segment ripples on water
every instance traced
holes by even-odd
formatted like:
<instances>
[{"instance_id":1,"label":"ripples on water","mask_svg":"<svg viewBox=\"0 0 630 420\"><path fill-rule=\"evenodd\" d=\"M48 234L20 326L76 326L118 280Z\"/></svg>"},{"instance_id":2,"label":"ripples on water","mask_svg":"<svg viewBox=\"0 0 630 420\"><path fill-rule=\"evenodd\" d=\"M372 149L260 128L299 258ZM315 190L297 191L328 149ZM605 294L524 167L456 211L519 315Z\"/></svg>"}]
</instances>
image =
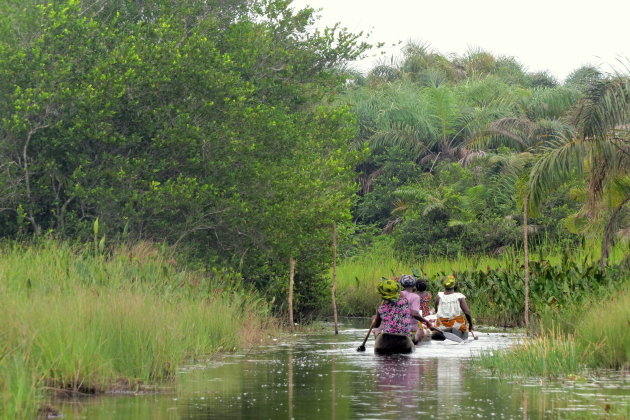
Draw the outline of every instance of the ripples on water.
<instances>
[{"instance_id":1,"label":"ripples on water","mask_svg":"<svg viewBox=\"0 0 630 420\"><path fill-rule=\"evenodd\" d=\"M377 356L373 354L373 339L368 340L364 354L356 351L367 330L347 327L337 336L327 333L296 337L290 341L256 349L244 354L227 355L215 361L182 369L178 376L175 390L169 393L131 397L103 397L63 403L62 410L66 418L111 419L254 419L430 419L512 419L577 418L605 416L609 408L625 417L629 412L630 384L627 377L590 378L584 383L561 383L536 380L502 380L469 368L470 358L482 351L504 348L522 339L519 334L478 331L479 340L459 344L448 341L422 343L411 355Z\"/></svg>"}]
</instances>

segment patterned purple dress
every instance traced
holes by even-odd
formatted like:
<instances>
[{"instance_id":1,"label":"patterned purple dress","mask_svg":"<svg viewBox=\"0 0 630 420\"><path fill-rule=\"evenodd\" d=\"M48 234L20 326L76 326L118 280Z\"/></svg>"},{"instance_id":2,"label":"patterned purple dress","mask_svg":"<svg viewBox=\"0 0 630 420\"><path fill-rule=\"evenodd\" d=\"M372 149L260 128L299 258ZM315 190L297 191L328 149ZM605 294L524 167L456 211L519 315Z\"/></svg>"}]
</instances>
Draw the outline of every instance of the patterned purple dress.
<instances>
[{"instance_id":1,"label":"patterned purple dress","mask_svg":"<svg viewBox=\"0 0 630 420\"><path fill-rule=\"evenodd\" d=\"M396 334L403 334L408 335L411 330L411 316L409 303L407 299L402 296L397 302L386 301L379 307L378 312L381 318L381 323L380 328L381 332Z\"/></svg>"}]
</instances>

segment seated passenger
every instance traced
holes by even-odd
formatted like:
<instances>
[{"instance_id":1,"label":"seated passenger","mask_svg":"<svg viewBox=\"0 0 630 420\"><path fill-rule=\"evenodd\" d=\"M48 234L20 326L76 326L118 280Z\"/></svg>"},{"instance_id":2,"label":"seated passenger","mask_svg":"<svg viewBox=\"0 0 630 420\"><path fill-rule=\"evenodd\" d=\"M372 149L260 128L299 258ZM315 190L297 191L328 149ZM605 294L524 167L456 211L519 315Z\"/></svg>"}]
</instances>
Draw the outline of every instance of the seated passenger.
<instances>
[{"instance_id":1,"label":"seated passenger","mask_svg":"<svg viewBox=\"0 0 630 420\"><path fill-rule=\"evenodd\" d=\"M417 312L419 316L423 317L420 311L420 303L421 305L420 296L413 292L417 281L412 275L402 275L399 280L401 285L404 289L400 294L400 295L408 300L412 312ZM428 333L425 329L423 323L414 319L410 319L411 325L410 332L413 336L412 338L415 344L417 343L425 337L429 337Z\"/></svg>"},{"instance_id":2,"label":"seated passenger","mask_svg":"<svg viewBox=\"0 0 630 420\"><path fill-rule=\"evenodd\" d=\"M464 295L455 291L456 282L454 276L450 275L443 279L442 283L445 289L445 292L439 292L435 302L437 315L436 328L441 331L450 332L458 336L463 339L467 339L468 335L468 331L473 331L473 327L472 318Z\"/></svg>"}]
</instances>

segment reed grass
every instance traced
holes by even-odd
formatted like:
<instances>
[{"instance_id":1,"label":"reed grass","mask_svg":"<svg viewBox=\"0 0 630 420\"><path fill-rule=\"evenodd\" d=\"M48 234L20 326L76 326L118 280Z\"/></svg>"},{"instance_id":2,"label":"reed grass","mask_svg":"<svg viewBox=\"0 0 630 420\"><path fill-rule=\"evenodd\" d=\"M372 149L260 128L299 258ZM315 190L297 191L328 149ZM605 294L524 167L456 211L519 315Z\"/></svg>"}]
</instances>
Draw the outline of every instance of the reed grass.
<instances>
[{"instance_id":1,"label":"reed grass","mask_svg":"<svg viewBox=\"0 0 630 420\"><path fill-rule=\"evenodd\" d=\"M175 261L154 246L144 244L114 249L106 255L95 255L82 248L52 241L34 245L6 244L0 248L0 334L0 419L33 418L42 399L43 388L77 392L101 392L117 388L132 389L158 384L173 378L176 369L187 361L219 351L232 350L261 338L261 332L273 328L269 306L257 294L242 287L237 276L220 271L204 272L179 270Z\"/></svg>"},{"instance_id":2,"label":"reed grass","mask_svg":"<svg viewBox=\"0 0 630 420\"><path fill-rule=\"evenodd\" d=\"M32 419L36 417L39 404L42 400L42 394L41 390L38 386L40 382L37 371L32 364L32 360L28 351L20 354L16 353L15 349L8 350L6 342L5 346L0 355L0 419Z\"/></svg>"},{"instance_id":3,"label":"reed grass","mask_svg":"<svg viewBox=\"0 0 630 420\"><path fill-rule=\"evenodd\" d=\"M496 373L507 375L520 375L554 377L578 374L595 369L615 369L619 370L630 369L630 330L627 325L630 318L630 291L621 289L617 296L579 308L573 307L559 314L560 323L557 319L544 320L538 336L506 350L493 353L482 354L477 360L479 365Z\"/></svg>"},{"instance_id":4,"label":"reed grass","mask_svg":"<svg viewBox=\"0 0 630 420\"><path fill-rule=\"evenodd\" d=\"M494 374L520 374L533 376L556 377L562 374L580 372L583 368L582 361L573 336L566 336L550 333L551 336L538 337L530 340L507 351L494 354L482 354L478 360L479 364L488 369Z\"/></svg>"}]
</instances>

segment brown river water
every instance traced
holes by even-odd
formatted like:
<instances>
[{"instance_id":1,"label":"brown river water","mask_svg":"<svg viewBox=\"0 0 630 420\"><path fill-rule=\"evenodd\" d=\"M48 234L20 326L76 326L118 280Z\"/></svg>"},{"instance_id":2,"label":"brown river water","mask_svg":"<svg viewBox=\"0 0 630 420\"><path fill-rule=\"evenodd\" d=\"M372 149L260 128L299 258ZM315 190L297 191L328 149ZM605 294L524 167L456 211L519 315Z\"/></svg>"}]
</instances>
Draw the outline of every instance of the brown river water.
<instances>
[{"instance_id":1,"label":"brown river water","mask_svg":"<svg viewBox=\"0 0 630 420\"><path fill-rule=\"evenodd\" d=\"M174 384L159 393L128 395L110 395L53 401L65 419L122 419L135 420L158 419L426 419L537 419L630 418L630 377L618 374L582 378L578 381L554 381L526 378L496 378L474 366L470 361L479 352L505 348L522 339L522 335L508 331L479 329L479 339L462 343L433 341L419 345L413 355L379 356L373 354L373 339L368 340L364 354L356 351L366 332L366 320L346 320L341 326L340 335L324 332L294 337L246 352L226 355L181 369Z\"/></svg>"}]
</instances>

